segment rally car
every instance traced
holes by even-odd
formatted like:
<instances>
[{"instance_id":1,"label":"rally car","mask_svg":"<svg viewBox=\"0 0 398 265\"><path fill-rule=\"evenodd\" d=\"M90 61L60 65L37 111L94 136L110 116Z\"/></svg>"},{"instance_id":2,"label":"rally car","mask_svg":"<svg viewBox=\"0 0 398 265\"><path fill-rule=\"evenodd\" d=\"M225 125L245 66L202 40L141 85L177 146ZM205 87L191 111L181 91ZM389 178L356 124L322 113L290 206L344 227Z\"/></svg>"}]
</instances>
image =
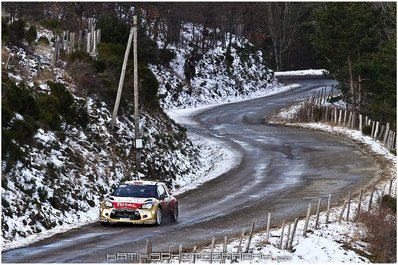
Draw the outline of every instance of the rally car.
<instances>
[{"instance_id":1,"label":"rally car","mask_svg":"<svg viewBox=\"0 0 398 265\"><path fill-rule=\"evenodd\" d=\"M160 225L165 217L169 217L170 221L177 222L178 218L178 203L175 197L171 195L165 184L161 182L145 181L126 181L121 184L108 196L100 203L99 219L100 223L104 225L115 223L148 224Z\"/></svg>"}]
</instances>

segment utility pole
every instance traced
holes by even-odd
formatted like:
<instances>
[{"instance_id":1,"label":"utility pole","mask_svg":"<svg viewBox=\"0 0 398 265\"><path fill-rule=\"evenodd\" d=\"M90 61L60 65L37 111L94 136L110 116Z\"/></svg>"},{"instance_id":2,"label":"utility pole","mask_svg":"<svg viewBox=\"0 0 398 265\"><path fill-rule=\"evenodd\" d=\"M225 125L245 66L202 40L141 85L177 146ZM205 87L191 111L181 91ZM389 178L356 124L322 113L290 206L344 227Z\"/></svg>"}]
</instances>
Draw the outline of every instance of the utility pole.
<instances>
[{"instance_id":1,"label":"utility pole","mask_svg":"<svg viewBox=\"0 0 398 265\"><path fill-rule=\"evenodd\" d=\"M134 39L133 43L134 65L134 77L133 75L134 81L134 109L135 127L135 131L136 165L136 172L138 172L140 166L141 158L140 160L141 153L141 149L143 146L142 139L140 139L139 117L139 103L138 98L139 100L138 87L138 74L137 53L137 17L138 16L134 15L133 20L133 25Z\"/></svg>"},{"instance_id":2,"label":"utility pole","mask_svg":"<svg viewBox=\"0 0 398 265\"><path fill-rule=\"evenodd\" d=\"M120 78L118 88L116 100L112 116L111 124L111 128L113 131L115 123L118 109L119 107L122 90L127 64L129 54L134 31L133 28L131 28L129 37L122 67L121 75Z\"/></svg>"},{"instance_id":3,"label":"utility pole","mask_svg":"<svg viewBox=\"0 0 398 265\"><path fill-rule=\"evenodd\" d=\"M133 41L133 54L134 60L133 65L133 69L134 99L134 110L135 132L135 149L136 153L135 162L136 165L135 170L137 174L140 167L141 148L143 148L143 142L140 138L139 117L139 109L138 78L138 74L137 51L137 17L138 16L134 15L133 20L133 27L131 28L127 46L125 53L118 89L117 94L115 105L112 116L111 127L112 131L114 129L117 113L119 107L122 90L127 64L130 48L131 50L131 44Z\"/></svg>"}]
</instances>

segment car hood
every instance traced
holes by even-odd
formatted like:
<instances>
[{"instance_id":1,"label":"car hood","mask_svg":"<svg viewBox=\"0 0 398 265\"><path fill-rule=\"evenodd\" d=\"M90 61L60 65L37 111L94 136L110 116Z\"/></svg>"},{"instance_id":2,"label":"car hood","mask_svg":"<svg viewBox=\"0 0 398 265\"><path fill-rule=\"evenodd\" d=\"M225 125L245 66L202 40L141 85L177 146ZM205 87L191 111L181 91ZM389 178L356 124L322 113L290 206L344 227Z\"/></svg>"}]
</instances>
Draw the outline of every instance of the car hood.
<instances>
[{"instance_id":1,"label":"car hood","mask_svg":"<svg viewBox=\"0 0 398 265\"><path fill-rule=\"evenodd\" d=\"M156 199L152 198L147 198L127 197L118 197L112 196L110 199L114 208L135 209L140 208L143 204L156 201Z\"/></svg>"}]
</instances>

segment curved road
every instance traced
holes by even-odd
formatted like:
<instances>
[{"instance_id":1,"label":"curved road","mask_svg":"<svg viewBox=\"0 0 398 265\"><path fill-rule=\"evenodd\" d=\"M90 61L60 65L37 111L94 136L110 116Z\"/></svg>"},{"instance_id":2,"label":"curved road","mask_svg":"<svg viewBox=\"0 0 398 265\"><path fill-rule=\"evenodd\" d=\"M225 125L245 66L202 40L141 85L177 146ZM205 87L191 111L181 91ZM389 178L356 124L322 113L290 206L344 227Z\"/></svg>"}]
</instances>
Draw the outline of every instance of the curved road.
<instances>
[{"instance_id":1,"label":"curved road","mask_svg":"<svg viewBox=\"0 0 398 265\"><path fill-rule=\"evenodd\" d=\"M229 172L193 190L177 196L180 202L180 221L176 224L165 224L160 227L146 226L121 226L103 227L98 224L92 224L50 238L24 248L16 249L2 253L2 262L46 263L89 262L114 262L117 254L121 257L127 253L144 253L146 238L152 239L153 251L166 252L171 247L174 251L178 244L183 244L184 249L210 242L212 235L221 240L224 235L233 236L241 233L242 229L250 226L252 218L258 218L258 227L265 227L267 212L273 212L272 224L278 224L283 219L292 219L304 213L309 202L316 204L319 197L326 197L331 192L335 202L350 191L363 185L374 175L378 168L372 159L361 151L358 146L339 137L309 130L263 124L264 117L302 97L312 94L315 90L333 83L333 81L321 80L305 81L301 80L302 87L278 95L225 105L206 110L192 118L200 123L187 129L208 137L216 137L230 146L242 155L241 162Z\"/></svg>"}]
</instances>

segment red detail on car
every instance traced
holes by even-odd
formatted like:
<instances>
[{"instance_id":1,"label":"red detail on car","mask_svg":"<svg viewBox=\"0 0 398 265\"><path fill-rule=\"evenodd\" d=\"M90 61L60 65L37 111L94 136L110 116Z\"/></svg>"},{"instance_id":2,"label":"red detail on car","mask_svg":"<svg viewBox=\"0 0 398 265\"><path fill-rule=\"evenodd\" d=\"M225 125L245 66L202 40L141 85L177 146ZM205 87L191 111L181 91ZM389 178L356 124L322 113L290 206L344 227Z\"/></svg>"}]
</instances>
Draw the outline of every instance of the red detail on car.
<instances>
[{"instance_id":1,"label":"red detail on car","mask_svg":"<svg viewBox=\"0 0 398 265\"><path fill-rule=\"evenodd\" d=\"M138 203L122 202L112 202L114 208L119 209L119 208L130 209L135 209L139 208L144 204L142 203Z\"/></svg>"}]
</instances>

